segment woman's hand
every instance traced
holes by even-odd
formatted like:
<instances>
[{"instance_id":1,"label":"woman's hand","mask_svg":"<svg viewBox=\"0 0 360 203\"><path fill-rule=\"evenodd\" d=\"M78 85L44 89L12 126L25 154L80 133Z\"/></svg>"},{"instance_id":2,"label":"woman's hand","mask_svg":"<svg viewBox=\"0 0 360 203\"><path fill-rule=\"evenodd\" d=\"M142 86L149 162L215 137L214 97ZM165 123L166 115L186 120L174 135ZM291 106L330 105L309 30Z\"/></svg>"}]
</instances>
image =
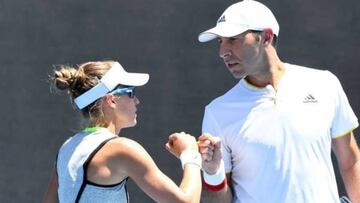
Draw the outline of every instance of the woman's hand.
<instances>
[{"instance_id":1,"label":"woman's hand","mask_svg":"<svg viewBox=\"0 0 360 203\"><path fill-rule=\"evenodd\" d=\"M168 151L178 158L180 157L181 153L185 151L186 150L193 150L197 152L198 150L198 146L195 137L194 137L189 134L182 132L180 133L174 133L169 136L169 139L165 146Z\"/></svg>"}]
</instances>

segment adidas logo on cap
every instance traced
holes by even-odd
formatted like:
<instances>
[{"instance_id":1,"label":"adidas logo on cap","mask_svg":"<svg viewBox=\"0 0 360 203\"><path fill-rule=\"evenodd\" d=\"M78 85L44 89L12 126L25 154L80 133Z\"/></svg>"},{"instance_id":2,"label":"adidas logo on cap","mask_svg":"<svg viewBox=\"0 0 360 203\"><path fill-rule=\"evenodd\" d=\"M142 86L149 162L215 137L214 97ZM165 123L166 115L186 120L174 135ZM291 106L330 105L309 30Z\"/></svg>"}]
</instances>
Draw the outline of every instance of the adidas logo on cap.
<instances>
[{"instance_id":1,"label":"adidas logo on cap","mask_svg":"<svg viewBox=\"0 0 360 203\"><path fill-rule=\"evenodd\" d=\"M217 22L217 23L224 22L226 21L225 16L224 14L223 16L221 16Z\"/></svg>"}]
</instances>

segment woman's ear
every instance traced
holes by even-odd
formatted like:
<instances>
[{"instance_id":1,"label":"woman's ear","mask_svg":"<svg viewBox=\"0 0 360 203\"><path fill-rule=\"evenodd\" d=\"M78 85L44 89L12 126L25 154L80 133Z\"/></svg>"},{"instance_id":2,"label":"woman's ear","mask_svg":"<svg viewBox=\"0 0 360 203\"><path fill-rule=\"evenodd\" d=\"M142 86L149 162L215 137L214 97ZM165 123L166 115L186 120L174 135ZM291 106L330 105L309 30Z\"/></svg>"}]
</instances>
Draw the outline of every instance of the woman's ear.
<instances>
[{"instance_id":1,"label":"woman's ear","mask_svg":"<svg viewBox=\"0 0 360 203\"><path fill-rule=\"evenodd\" d=\"M115 107L116 106L115 97L115 96L111 94L108 94L102 97L102 99L104 101L102 101L104 105L111 107Z\"/></svg>"}]
</instances>

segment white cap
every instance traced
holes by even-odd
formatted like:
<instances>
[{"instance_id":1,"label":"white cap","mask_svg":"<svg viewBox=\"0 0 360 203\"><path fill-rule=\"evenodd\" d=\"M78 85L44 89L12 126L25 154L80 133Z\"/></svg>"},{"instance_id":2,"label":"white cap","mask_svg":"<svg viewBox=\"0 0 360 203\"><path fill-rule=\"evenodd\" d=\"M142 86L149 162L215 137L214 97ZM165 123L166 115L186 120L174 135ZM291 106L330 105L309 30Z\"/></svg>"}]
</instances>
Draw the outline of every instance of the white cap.
<instances>
[{"instance_id":1,"label":"white cap","mask_svg":"<svg viewBox=\"0 0 360 203\"><path fill-rule=\"evenodd\" d=\"M252 0L246 0L239 2L232 5L226 9L217 21L217 23L215 27L208 30L199 34L198 39L201 42L206 42L216 38L219 36L224 37L232 37L240 34L248 30L256 30L261 31L268 28L272 29L273 33L278 36L279 34L279 25L275 17L269 8L259 2Z\"/></svg>"},{"instance_id":2,"label":"white cap","mask_svg":"<svg viewBox=\"0 0 360 203\"><path fill-rule=\"evenodd\" d=\"M103 76L98 84L79 96L74 100L79 109L82 109L95 101L105 95L119 85L132 86L140 86L144 85L148 82L149 78L149 74L145 73L130 73L125 70L118 62L114 62L108 72Z\"/></svg>"}]
</instances>

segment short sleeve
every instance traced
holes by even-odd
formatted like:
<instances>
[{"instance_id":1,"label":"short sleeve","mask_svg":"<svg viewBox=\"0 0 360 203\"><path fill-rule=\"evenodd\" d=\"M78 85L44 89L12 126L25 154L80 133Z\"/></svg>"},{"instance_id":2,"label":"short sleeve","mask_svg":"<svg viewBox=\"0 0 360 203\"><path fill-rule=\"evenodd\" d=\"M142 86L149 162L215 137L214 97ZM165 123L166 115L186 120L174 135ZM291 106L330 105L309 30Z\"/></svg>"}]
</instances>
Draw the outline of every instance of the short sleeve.
<instances>
[{"instance_id":1,"label":"short sleeve","mask_svg":"<svg viewBox=\"0 0 360 203\"><path fill-rule=\"evenodd\" d=\"M202 133L208 133L214 136L219 136L220 132L218 124L216 120L213 116L208 108L205 108L205 112L203 118L202 129Z\"/></svg>"},{"instance_id":2,"label":"short sleeve","mask_svg":"<svg viewBox=\"0 0 360 203\"><path fill-rule=\"evenodd\" d=\"M215 117L209 108L206 108L205 111L203 119L202 128L202 133L208 133L214 136L219 137L220 137L222 146L222 152L225 169L226 173L230 172L232 168L231 161L231 150L228 146L223 136L223 133Z\"/></svg>"},{"instance_id":3,"label":"short sleeve","mask_svg":"<svg viewBox=\"0 0 360 203\"><path fill-rule=\"evenodd\" d=\"M333 89L335 96L334 94L335 113L332 122L331 130L331 134L332 138L335 138L340 137L348 133L358 127L359 123L357 118L349 103L348 99L340 83L340 82L336 76L329 72L328 72L331 80L330 81L332 82L331 87Z\"/></svg>"}]
</instances>

